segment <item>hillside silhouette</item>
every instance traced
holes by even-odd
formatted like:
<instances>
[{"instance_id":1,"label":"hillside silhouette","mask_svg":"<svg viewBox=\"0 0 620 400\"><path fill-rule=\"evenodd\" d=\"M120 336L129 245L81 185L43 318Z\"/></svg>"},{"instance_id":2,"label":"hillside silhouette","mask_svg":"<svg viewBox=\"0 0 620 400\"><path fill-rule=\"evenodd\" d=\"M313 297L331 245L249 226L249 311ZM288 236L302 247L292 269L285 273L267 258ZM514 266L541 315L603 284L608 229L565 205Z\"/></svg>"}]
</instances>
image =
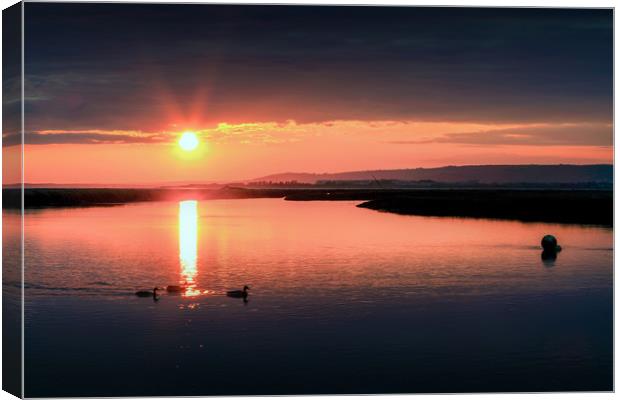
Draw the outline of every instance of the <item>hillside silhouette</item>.
<instances>
[{"instance_id":1,"label":"hillside silhouette","mask_svg":"<svg viewBox=\"0 0 620 400\"><path fill-rule=\"evenodd\" d=\"M465 166L450 166L434 168L426 168L358 171L319 174L313 173L284 173L269 175L254 179L253 181L270 181L274 182L295 181L302 183L316 183L322 181L371 180L385 180L418 181L429 180L437 182L473 182L485 184L526 183L582 183L586 182L607 183L613 182L613 165L609 164L581 165L573 165L561 164L559 165L487 165Z\"/></svg>"}]
</instances>

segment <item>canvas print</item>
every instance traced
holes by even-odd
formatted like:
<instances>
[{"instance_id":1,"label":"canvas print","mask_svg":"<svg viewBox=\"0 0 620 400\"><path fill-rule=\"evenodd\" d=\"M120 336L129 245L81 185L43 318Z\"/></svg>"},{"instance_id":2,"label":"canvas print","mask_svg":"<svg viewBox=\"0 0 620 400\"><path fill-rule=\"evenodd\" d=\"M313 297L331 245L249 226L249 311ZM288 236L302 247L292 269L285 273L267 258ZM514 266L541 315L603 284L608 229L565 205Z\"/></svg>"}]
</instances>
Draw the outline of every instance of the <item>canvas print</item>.
<instances>
[{"instance_id":1,"label":"canvas print","mask_svg":"<svg viewBox=\"0 0 620 400\"><path fill-rule=\"evenodd\" d=\"M613 9L85 3L24 2L3 11L3 388L19 397L67 397L613 391Z\"/></svg>"}]
</instances>

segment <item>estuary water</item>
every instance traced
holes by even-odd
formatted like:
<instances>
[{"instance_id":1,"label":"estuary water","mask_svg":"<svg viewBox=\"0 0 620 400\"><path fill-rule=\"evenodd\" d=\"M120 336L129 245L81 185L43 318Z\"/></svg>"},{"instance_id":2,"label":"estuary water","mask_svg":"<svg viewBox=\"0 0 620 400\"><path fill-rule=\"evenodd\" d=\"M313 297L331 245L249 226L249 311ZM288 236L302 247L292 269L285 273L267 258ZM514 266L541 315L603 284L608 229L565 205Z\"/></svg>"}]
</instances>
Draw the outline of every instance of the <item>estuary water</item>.
<instances>
[{"instance_id":1,"label":"estuary water","mask_svg":"<svg viewBox=\"0 0 620 400\"><path fill-rule=\"evenodd\" d=\"M612 390L613 348L613 229L602 227L459 218L403 216L354 207L358 202L292 202L280 198L139 203L110 207L27 210L25 220L25 385L27 397L88 396L440 392ZM541 260L540 240L544 234L555 234L563 248L555 260ZM182 284L188 288L184 294L161 293L158 300L134 296L135 291ZM243 288L250 285L248 300L227 297L224 291ZM18 217L5 211L5 222Z\"/></svg>"}]
</instances>

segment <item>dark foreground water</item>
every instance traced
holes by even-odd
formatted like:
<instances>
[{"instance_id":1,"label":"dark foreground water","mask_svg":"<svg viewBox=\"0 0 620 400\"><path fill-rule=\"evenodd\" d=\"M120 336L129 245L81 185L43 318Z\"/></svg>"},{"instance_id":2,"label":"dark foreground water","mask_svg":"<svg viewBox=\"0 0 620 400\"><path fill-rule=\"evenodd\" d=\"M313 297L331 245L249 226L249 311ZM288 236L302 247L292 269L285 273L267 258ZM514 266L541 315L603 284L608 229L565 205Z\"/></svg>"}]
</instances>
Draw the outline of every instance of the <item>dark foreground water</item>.
<instances>
[{"instance_id":1,"label":"dark foreground water","mask_svg":"<svg viewBox=\"0 0 620 400\"><path fill-rule=\"evenodd\" d=\"M26 396L82 396L419 392L612 390L612 229L592 227L485 220L400 216L356 208L354 202L287 202L276 198L173 203L145 203L117 207L30 211L26 218L26 300L25 377ZM190 288L183 296L163 293L159 301L133 296L135 290L182 283ZM555 261L541 259L539 240L545 233L555 233L564 248ZM222 295L226 289L240 289L245 283L252 287L248 303Z\"/></svg>"}]
</instances>

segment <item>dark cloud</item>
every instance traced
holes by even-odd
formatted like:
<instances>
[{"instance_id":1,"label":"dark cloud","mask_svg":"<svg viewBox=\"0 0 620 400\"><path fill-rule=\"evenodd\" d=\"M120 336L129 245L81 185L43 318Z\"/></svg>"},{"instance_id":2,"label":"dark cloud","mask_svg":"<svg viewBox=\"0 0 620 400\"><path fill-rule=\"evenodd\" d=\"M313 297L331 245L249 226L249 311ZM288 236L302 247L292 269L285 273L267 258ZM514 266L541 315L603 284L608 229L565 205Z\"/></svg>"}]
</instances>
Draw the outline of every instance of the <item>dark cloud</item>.
<instances>
[{"instance_id":1,"label":"dark cloud","mask_svg":"<svg viewBox=\"0 0 620 400\"><path fill-rule=\"evenodd\" d=\"M612 10L377 7L241 6L210 5L30 3L26 4L26 94L32 100L26 104L28 130L57 129L136 129L159 130L178 119L202 123L293 120L308 122L349 119L364 120L433 120L518 122L531 121L612 121Z\"/></svg>"},{"instance_id":2,"label":"dark cloud","mask_svg":"<svg viewBox=\"0 0 620 400\"><path fill-rule=\"evenodd\" d=\"M450 143L459 144L492 145L534 145L538 146L561 145L613 146L613 126L605 124L578 124L576 125L540 126L506 129L499 129L483 131L445 134L437 138L406 141L395 141L389 142L396 144Z\"/></svg>"},{"instance_id":3,"label":"dark cloud","mask_svg":"<svg viewBox=\"0 0 620 400\"><path fill-rule=\"evenodd\" d=\"M24 144L33 145L58 144L124 144L147 143L160 143L169 140L165 135L137 135L127 134L92 132L59 132L49 133L29 132L24 135ZM13 133L11 134L4 134L2 138L2 143L3 147L15 146L21 144L22 139L20 133Z\"/></svg>"}]
</instances>

